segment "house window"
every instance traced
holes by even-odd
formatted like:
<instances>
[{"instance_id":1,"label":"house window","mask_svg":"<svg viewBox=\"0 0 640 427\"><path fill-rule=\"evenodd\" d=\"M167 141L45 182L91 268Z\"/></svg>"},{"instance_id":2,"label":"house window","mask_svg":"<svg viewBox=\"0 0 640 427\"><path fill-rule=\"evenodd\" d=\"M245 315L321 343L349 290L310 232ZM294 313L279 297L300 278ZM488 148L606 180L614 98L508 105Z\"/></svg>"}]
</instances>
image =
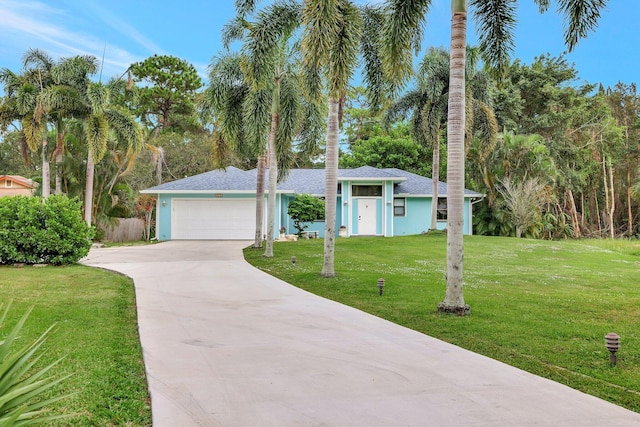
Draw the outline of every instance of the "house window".
<instances>
[{"instance_id":1,"label":"house window","mask_svg":"<svg viewBox=\"0 0 640 427\"><path fill-rule=\"evenodd\" d=\"M5 187L9 188L13 187L13 181L8 179L6 180L5 181Z\"/></svg>"},{"instance_id":2,"label":"house window","mask_svg":"<svg viewBox=\"0 0 640 427\"><path fill-rule=\"evenodd\" d=\"M447 199L445 198L438 198L437 211L437 220L440 221L446 221L447 219Z\"/></svg>"},{"instance_id":3,"label":"house window","mask_svg":"<svg viewBox=\"0 0 640 427\"><path fill-rule=\"evenodd\" d=\"M378 185L355 185L352 187L353 197L382 197L382 186Z\"/></svg>"},{"instance_id":4,"label":"house window","mask_svg":"<svg viewBox=\"0 0 640 427\"><path fill-rule=\"evenodd\" d=\"M393 202L394 212L394 216L405 216L405 212L406 200L405 198L394 198Z\"/></svg>"}]
</instances>

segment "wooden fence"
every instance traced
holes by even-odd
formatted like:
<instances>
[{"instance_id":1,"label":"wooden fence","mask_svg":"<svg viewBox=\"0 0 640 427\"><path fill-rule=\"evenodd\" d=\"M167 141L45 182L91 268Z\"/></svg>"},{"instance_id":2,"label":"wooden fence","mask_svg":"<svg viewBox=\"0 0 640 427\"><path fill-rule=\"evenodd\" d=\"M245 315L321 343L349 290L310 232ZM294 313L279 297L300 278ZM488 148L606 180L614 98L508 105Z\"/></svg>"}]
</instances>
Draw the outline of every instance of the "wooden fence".
<instances>
[{"instance_id":1,"label":"wooden fence","mask_svg":"<svg viewBox=\"0 0 640 427\"><path fill-rule=\"evenodd\" d=\"M111 229L107 228L105 235L105 241L116 242L137 241L142 239L145 227L144 220L137 218L120 218L117 225Z\"/></svg>"}]
</instances>

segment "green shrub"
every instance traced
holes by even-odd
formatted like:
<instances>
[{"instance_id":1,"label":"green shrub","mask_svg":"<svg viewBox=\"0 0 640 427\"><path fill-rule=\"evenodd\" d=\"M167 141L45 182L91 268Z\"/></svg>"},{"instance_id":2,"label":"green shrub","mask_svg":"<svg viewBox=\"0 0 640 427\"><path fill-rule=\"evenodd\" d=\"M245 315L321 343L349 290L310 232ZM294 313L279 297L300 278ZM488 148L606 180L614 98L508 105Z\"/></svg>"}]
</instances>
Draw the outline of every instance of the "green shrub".
<instances>
[{"instance_id":1,"label":"green shrub","mask_svg":"<svg viewBox=\"0 0 640 427\"><path fill-rule=\"evenodd\" d=\"M81 217L81 205L77 199L70 199L65 196L51 196L45 199L34 197L17 196L0 198L0 264L24 263L31 264L37 263L68 264L76 262L81 258L87 255L92 243L93 229L84 222Z\"/></svg>"},{"instance_id":2,"label":"green shrub","mask_svg":"<svg viewBox=\"0 0 640 427\"><path fill-rule=\"evenodd\" d=\"M297 234L300 236L304 230L308 227L307 223L322 219L324 219L325 209L325 204L323 200L308 194L300 194L295 197L288 206L288 213L294 221L294 227L298 230Z\"/></svg>"}]
</instances>

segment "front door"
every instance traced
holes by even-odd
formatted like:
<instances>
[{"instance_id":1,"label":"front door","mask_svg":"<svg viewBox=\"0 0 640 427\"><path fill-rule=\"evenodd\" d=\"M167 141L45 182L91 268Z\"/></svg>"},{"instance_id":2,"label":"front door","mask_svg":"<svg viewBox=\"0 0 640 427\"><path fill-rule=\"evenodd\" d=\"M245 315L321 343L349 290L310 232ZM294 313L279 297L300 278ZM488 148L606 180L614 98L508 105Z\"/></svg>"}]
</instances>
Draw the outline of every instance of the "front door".
<instances>
[{"instance_id":1,"label":"front door","mask_svg":"<svg viewBox=\"0 0 640 427\"><path fill-rule=\"evenodd\" d=\"M377 198L358 198L358 226L357 233L360 235L377 235Z\"/></svg>"}]
</instances>

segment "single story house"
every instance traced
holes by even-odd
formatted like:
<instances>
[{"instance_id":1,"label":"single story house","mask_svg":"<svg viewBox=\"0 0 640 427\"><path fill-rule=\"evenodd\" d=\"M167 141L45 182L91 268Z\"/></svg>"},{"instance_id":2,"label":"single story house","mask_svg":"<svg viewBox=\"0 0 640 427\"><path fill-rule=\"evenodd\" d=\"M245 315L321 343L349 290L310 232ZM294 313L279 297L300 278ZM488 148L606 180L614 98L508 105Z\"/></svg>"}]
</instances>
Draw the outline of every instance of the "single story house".
<instances>
[{"instance_id":1,"label":"single story house","mask_svg":"<svg viewBox=\"0 0 640 427\"><path fill-rule=\"evenodd\" d=\"M157 240L200 239L254 239L255 223L256 170L245 171L230 166L226 170L217 170L159 185L142 191L142 193L157 195ZM336 235L340 226L345 226L347 236L397 236L419 234L429 229L431 223L432 179L394 168L381 169L367 166L354 169L340 169L338 175L338 194L336 218ZM284 181L277 185L275 231L283 227L289 235L294 233L293 221L287 213L289 202L298 194L309 194L324 198L325 169L292 169ZM483 197L481 193L465 190L464 234L472 234L472 204ZM446 201L447 187L445 183L439 183L438 214L438 230L446 227ZM319 220L309 224L307 231L317 231L321 238L324 233L324 221ZM267 217L268 179L265 179L265 224Z\"/></svg>"},{"instance_id":2,"label":"single story house","mask_svg":"<svg viewBox=\"0 0 640 427\"><path fill-rule=\"evenodd\" d=\"M0 175L0 197L22 195L27 196L31 196L34 194L37 184L33 180L17 175Z\"/></svg>"}]
</instances>

